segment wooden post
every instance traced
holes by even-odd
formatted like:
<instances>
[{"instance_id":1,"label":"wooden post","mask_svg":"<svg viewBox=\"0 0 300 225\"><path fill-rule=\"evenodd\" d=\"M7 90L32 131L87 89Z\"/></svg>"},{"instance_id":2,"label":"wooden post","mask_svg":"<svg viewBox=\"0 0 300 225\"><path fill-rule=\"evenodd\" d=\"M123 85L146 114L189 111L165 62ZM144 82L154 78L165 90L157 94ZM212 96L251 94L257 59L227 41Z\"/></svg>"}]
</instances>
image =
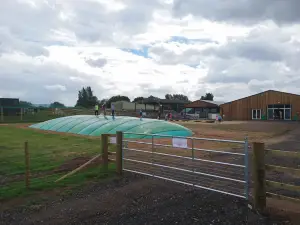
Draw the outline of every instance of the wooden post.
<instances>
[{"instance_id":1,"label":"wooden post","mask_svg":"<svg viewBox=\"0 0 300 225\"><path fill-rule=\"evenodd\" d=\"M25 185L28 190L30 186L30 166L29 153L28 146L28 142L27 140L24 144L25 158Z\"/></svg>"},{"instance_id":2,"label":"wooden post","mask_svg":"<svg viewBox=\"0 0 300 225\"><path fill-rule=\"evenodd\" d=\"M2 106L1 109L1 113L0 111L1 115L1 122L5 121L4 120L4 111Z\"/></svg>"},{"instance_id":3,"label":"wooden post","mask_svg":"<svg viewBox=\"0 0 300 225\"><path fill-rule=\"evenodd\" d=\"M101 137L101 148L102 160L104 172L106 175L108 172L108 135L106 134L102 134Z\"/></svg>"},{"instance_id":4,"label":"wooden post","mask_svg":"<svg viewBox=\"0 0 300 225\"><path fill-rule=\"evenodd\" d=\"M119 131L117 133L117 141L116 158L116 171L118 175L122 175L123 165L122 166L123 160L122 151L123 145L123 133Z\"/></svg>"},{"instance_id":5,"label":"wooden post","mask_svg":"<svg viewBox=\"0 0 300 225\"><path fill-rule=\"evenodd\" d=\"M254 207L260 212L264 212L264 211L266 207L266 186L265 165L265 154L264 143L260 143L257 142L253 143L253 175L254 191L253 195L254 201Z\"/></svg>"},{"instance_id":6,"label":"wooden post","mask_svg":"<svg viewBox=\"0 0 300 225\"><path fill-rule=\"evenodd\" d=\"M23 118L23 108L20 108L20 119L22 122Z\"/></svg>"}]
</instances>

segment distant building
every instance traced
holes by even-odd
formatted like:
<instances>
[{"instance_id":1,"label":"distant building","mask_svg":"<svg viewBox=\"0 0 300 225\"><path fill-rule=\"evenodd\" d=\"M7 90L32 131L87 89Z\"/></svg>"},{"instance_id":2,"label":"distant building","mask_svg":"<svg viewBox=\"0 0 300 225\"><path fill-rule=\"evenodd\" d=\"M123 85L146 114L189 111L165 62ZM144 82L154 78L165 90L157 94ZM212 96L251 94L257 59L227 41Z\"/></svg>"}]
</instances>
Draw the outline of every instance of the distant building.
<instances>
[{"instance_id":1,"label":"distant building","mask_svg":"<svg viewBox=\"0 0 300 225\"><path fill-rule=\"evenodd\" d=\"M184 113L188 116L192 117L194 119L215 119L218 114L219 116L220 112L220 105L224 103L222 102L216 101L202 100L199 100L195 101L185 105Z\"/></svg>"},{"instance_id":2,"label":"distant building","mask_svg":"<svg viewBox=\"0 0 300 225\"><path fill-rule=\"evenodd\" d=\"M19 113L20 113L20 103L19 99L15 98L0 98L0 108L2 108L3 114L6 115L15 115Z\"/></svg>"},{"instance_id":3,"label":"distant building","mask_svg":"<svg viewBox=\"0 0 300 225\"><path fill-rule=\"evenodd\" d=\"M153 105L154 106L154 110L159 110L159 108L162 112L166 110L170 110L178 112L178 113L184 109L185 104L187 104L191 102L189 101L180 100L172 99L168 99L150 98L146 98L142 100L142 103L145 104Z\"/></svg>"}]
</instances>

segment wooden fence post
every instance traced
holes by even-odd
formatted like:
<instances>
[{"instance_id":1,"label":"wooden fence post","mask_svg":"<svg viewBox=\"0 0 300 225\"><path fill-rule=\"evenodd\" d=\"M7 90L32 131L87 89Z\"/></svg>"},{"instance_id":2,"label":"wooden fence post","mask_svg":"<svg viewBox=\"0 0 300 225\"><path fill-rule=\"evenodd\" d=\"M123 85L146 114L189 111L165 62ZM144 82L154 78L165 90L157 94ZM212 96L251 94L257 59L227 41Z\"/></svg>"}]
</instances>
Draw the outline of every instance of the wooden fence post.
<instances>
[{"instance_id":1,"label":"wooden fence post","mask_svg":"<svg viewBox=\"0 0 300 225\"><path fill-rule=\"evenodd\" d=\"M108 172L108 135L106 134L102 134L101 137L101 146L102 160L104 172L106 175Z\"/></svg>"},{"instance_id":2,"label":"wooden fence post","mask_svg":"<svg viewBox=\"0 0 300 225\"><path fill-rule=\"evenodd\" d=\"M253 176L254 190L253 194L254 202L254 207L260 212L264 212L264 211L266 207L266 186L265 165L265 150L264 143L260 143L257 142L253 143Z\"/></svg>"},{"instance_id":3,"label":"wooden fence post","mask_svg":"<svg viewBox=\"0 0 300 225\"><path fill-rule=\"evenodd\" d=\"M4 120L4 111L2 106L1 109L1 113L0 111L1 115L1 122L5 121Z\"/></svg>"},{"instance_id":4,"label":"wooden fence post","mask_svg":"<svg viewBox=\"0 0 300 225\"><path fill-rule=\"evenodd\" d=\"M25 158L25 185L28 190L30 186L30 166L29 153L28 146L28 142L27 140L24 144Z\"/></svg>"},{"instance_id":5,"label":"wooden fence post","mask_svg":"<svg viewBox=\"0 0 300 225\"><path fill-rule=\"evenodd\" d=\"M23 108L20 108L20 120L23 121Z\"/></svg>"},{"instance_id":6,"label":"wooden fence post","mask_svg":"<svg viewBox=\"0 0 300 225\"><path fill-rule=\"evenodd\" d=\"M117 141L116 158L116 171L118 175L122 175L123 165L122 166L123 162L123 158L122 154L123 150L122 152L123 144L122 146L123 140L123 133L119 131L118 130L116 137L117 135Z\"/></svg>"}]
</instances>

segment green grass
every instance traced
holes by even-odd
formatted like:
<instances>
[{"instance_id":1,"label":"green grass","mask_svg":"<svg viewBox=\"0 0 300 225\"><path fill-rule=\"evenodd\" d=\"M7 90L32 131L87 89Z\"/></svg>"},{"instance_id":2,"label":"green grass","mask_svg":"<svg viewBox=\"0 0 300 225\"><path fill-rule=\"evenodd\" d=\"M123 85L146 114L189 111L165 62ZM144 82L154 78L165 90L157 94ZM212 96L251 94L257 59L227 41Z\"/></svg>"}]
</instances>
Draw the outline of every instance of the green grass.
<instances>
[{"instance_id":1,"label":"green grass","mask_svg":"<svg viewBox=\"0 0 300 225\"><path fill-rule=\"evenodd\" d=\"M6 116L8 115L3 116L3 122L1 116L0 117L0 123L26 123L41 122L57 118L64 116L79 115L91 115L95 112L93 110L83 109L63 109L62 111L66 112L65 113L64 115L55 115L51 109L45 109L33 114L29 112L25 114L24 114L21 119L21 115L12 115Z\"/></svg>"},{"instance_id":2,"label":"green grass","mask_svg":"<svg viewBox=\"0 0 300 225\"><path fill-rule=\"evenodd\" d=\"M83 156L85 160L92 157L101 152L101 145L100 138L89 138L82 136L72 136L68 135L44 133L31 129L22 129L18 128L13 125L7 126L0 126L0 200L26 195L38 191L51 189L65 186L83 184L87 179L103 177L104 173L103 167L100 165L81 171L62 181L63 182L54 183L55 180L68 172L56 173L52 173L55 169L59 168L63 165L69 169L74 169L84 163L79 161L76 165L72 160ZM25 166L24 141L28 141L30 159L31 183L30 190L26 190L24 180ZM112 163L109 167L108 174L112 174L114 170L114 166Z\"/></svg>"}]
</instances>

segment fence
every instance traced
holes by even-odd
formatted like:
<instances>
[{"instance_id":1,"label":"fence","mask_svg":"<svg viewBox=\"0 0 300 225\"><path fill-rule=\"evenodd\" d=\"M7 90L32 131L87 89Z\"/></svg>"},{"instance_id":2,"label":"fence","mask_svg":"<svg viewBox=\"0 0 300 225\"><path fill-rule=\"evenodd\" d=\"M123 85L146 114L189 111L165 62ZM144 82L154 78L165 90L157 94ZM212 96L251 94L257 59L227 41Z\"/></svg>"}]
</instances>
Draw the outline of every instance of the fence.
<instances>
[{"instance_id":1,"label":"fence","mask_svg":"<svg viewBox=\"0 0 300 225\"><path fill-rule=\"evenodd\" d=\"M175 137L167 135L147 135L146 139L144 134L124 132L123 145L123 170L179 183L199 188L213 191L247 199L249 195L248 172L248 140L240 141L187 137ZM218 150L216 144L214 149L206 149L204 142L214 142L218 144L223 144L223 146L218 146L220 149L229 144L239 146L233 149L227 150ZM126 135L137 136L133 139L126 139Z\"/></svg>"},{"instance_id":2,"label":"fence","mask_svg":"<svg viewBox=\"0 0 300 225\"><path fill-rule=\"evenodd\" d=\"M295 152L265 149L264 143L254 143L249 153L248 152L248 140L240 141L187 137L174 137L166 135L155 135L117 132L117 135L105 134L101 135L101 149L99 138L89 138L74 136L48 136L45 140L30 134L27 141L21 146L18 138L10 139L0 145L0 200L24 195L33 191L80 184L90 178L105 176L115 171L120 175L125 171L132 172L208 190L236 196L253 202L256 209L263 212L267 205L267 198L277 198L300 203L300 171L299 166L300 152ZM252 156L252 172L249 176L249 169L248 154ZM290 166L278 165L285 160ZM279 156L279 160L274 160L275 156ZM251 176L253 182L249 182ZM132 137L128 140L127 135ZM12 133L16 134L16 130Z\"/></svg>"},{"instance_id":3,"label":"fence","mask_svg":"<svg viewBox=\"0 0 300 225\"><path fill-rule=\"evenodd\" d=\"M64 116L79 115L83 114L92 115L95 113L92 109L72 108L57 109L55 108L32 108L10 107L0 107L0 123L20 123L41 122L52 119Z\"/></svg>"},{"instance_id":4,"label":"fence","mask_svg":"<svg viewBox=\"0 0 300 225\"><path fill-rule=\"evenodd\" d=\"M266 164L265 155L276 155L293 157L299 159L300 153L265 149L264 143L254 143L248 154L248 140L242 141L225 140L201 138L183 137L175 137L164 135L155 135L141 134L125 132L126 133L118 132L116 141L119 165L117 170L120 174L124 171L135 173L182 184L230 195L249 200L259 212L264 212L267 206L267 197L277 198L300 203L300 186L295 184L299 183L300 170L296 168L291 168ZM266 172L274 170L292 174L295 178L293 180L294 184L289 184L272 180L272 177L266 176ZM276 188L280 191L288 190L295 197L280 195L274 191L272 193L272 188ZM215 145L212 149L205 148L205 142L219 142L228 145ZM250 175L248 157L252 155L251 165L252 169ZM136 139L126 139L126 135L136 135ZM299 161L295 161L295 165L299 166ZM242 148L238 148L237 145L242 145ZM159 136L165 139L158 139Z\"/></svg>"},{"instance_id":5,"label":"fence","mask_svg":"<svg viewBox=\"0 0 300 225\"><path fill-rule=\"evenodd\" d=\"M80 115L94 115L94 109L76 108L32 108L10 107L0 107L0 123L24 123L41 122L52 119L65 116ZM136 117L140 113L133 111L116 111L115 114L117 116L131 116ZM146 117L151 118L157 118L157 112L147 112ZM107 109L107 114L109 114L111 110Z\"/></svg>"},{"instance_id":6,"label":"fence","mask_svg":"<svg viewBox=\"0 0 300 225\"><path fill-rule=\"evenodd\" d=\"M85 180L105 177L111 174L115 171L115 163L112 155L115 150L115 146L108 143L104 137L100 144L100 138L89 138L74 136L61 136L53 134L43 138L44 134L28 134L28 141L22 143L19 138L7 139L7 142L0 143L0 201L4 201L18 196L22 196L44 190L51 190L56 188L74 186L82 184ZM3 135L11 135L8 133L3 132ZM12 130L13 133L18 130Z\"/></svg>"},{"instance_id":7,"label":"fence","mask_svg":"<svg viewBox=\"0 0 300 225\"><path fill-rule=\"evenodd\" d=\"M261 176L266 178L259 181L260 184L258 188L261 193L261 204L258 208L264 208L265 206L266 197L295 202L300 204L300 168L299 170L300 162L300 153L298 152L287 151L279 150L266 149L262 149L265 154L261 153L260 156L257 160L261 166Z\"/></svg>"}]
</instances>

